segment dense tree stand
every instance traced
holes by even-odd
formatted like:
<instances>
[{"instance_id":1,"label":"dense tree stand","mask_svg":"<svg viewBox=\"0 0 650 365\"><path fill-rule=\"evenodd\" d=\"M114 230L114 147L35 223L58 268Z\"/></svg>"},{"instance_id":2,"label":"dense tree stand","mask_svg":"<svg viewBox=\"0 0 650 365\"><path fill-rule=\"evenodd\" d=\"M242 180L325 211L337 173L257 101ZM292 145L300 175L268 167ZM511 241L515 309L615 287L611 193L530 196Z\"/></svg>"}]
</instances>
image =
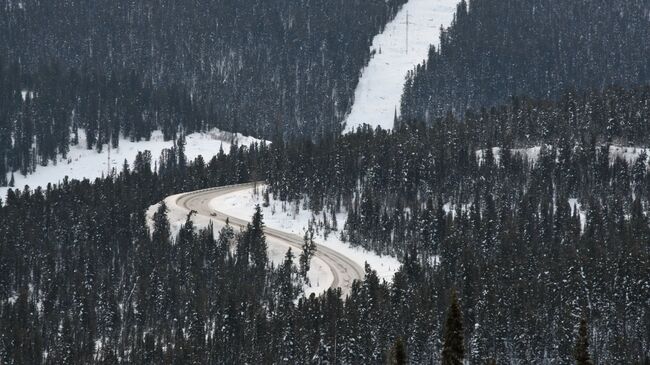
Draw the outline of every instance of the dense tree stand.
<instances>
[{"instance_id":1,"label":"dense tree stand","mask_svg":"<svg viewBox=\"0 0 650 365\"><path fill-rule=\"evenodd\" d=\"M589 352L589 337L587 319L583 316L580 321L578 331L578 335L575 348L575 355L576 365L593 365Z\"/></svg>"},{"instance_id":2,"label":"dense tree stand","mask_svg":"<svg viewBox=\"0 0 650 365\"><path fill-rule=\"evenodd\" d=\"M443 365L462 365L465 357L464 336L463 331L462 315L455 288L452 292L450 304L445 322L443 341L443 345L441 363Z\"/></svg>"}]
</instances>

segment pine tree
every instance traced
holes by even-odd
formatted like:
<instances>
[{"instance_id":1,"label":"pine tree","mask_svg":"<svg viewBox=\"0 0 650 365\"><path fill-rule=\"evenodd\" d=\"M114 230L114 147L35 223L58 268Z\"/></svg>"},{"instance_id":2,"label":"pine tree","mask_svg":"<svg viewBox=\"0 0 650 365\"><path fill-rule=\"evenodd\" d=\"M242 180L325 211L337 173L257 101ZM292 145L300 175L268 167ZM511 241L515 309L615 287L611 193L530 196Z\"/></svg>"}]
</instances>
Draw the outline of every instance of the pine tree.
<instances>
[{"instance_id":1,"label":"pine tree","mask_svg":"<svg viewBox=\"0 0 650 365\"><path fill-rule=\"evenodd\" d=\"M578 333L578 338L576 344L575 351L575 355L576 365L593 365L593 362L590 357L589 352L589 348L588 327L587 322L585 317L583 316L580 321Z\"/></svg>"},{"instance_id":2,"label":"pine tree","mask_svg":"<svg viewBox=\"0 0 650 365\"><path fill-rule=\"evenodd\" d=\"M304 234L304 242L302 248L302 252L299 257L300 273L303 279L307 280L307 275L310 269L310 263L312 258L316 251L316 245L313 239L314 234L313 229L310 224L308 231Z\"/></svg>"},{"instance_id":3,"label":"pine tree","mask_svg":"<svg viewBox=\"0 0 650 365\"><path fill-rule=\"evenodd\" d=\"M185 152L185 148L186 142L184 134L181 134L176 142L178 151L178 165L181 173L183 173L185 169L187 164L187 160Z\"/></svg>"},{"instance_id":4,"label":"pine tree","mask_svg":"<svg viewBox=\"0 0 650 365\"><path fill-rule=\"evenodd\" d=\"M442 365L462 365L464 357L464 347L463 328L461 311L455 289L452 290L451 303L446 317L443 341L442 360Z\"/></svg>"},{"instance_id":5,"label":"pine tree","mask_svg":"<svg viewBox=\"0 0 650 365\"><path fill-rule=\"evenodd\" d=\"M119 364L119 361L112 346L110 341L109 341L102 347L101 352L101 359L98 364L105 365L112 365Z\"/></svg>"},{"instance_id":6,"label":"pine tree","mask_svg":"<svg viewBox=\"0 0 650 365\"><path fill-rule=\"evenodd\" d=\"M403 365L407 364L407 355L404 342L400 336L395 342L391 348L389 353L387 365Z\"/></svg>"},{"instance_id":7,"label":"pine tree","mask_svg":"<svg viewBox=\"0 0 650 365\"><path fill-rule=\"evenodd\" d=\"M152 241L157 244L166 244L170 242L171 230L167 215L168 209L164 200L159 206L156 212L153 217L153 228Z\"/></svg>"},{"instance_id":8,"label":"pine tree","mask_svg":"<svg viewBox=\"0 0 650 365\"><path fill-rule=\"evenodd\" d=\"M264 228L263 217L260 206L256 205L254 214L252 218L252 223L249 225L248 230L250 234L250 240L251 260L253 264L258 270L263 271L268 262L267 249L267 244L263 230Z\"/></svg>"},{"instance_id":9,"label":"pine tree","mask_svg":"<svg viewBox=\"0 0 650 365\"><path fill-rule=\"evenodd\" d=\"M287 312L296 295L296 291L293 282L292 278L295 268L293 264L294 255L293 254L291 248L289 248L285 255L285 259L279 269L279 280L280 298L279 296L280 311Z\"/></svg>"}]
</instances>

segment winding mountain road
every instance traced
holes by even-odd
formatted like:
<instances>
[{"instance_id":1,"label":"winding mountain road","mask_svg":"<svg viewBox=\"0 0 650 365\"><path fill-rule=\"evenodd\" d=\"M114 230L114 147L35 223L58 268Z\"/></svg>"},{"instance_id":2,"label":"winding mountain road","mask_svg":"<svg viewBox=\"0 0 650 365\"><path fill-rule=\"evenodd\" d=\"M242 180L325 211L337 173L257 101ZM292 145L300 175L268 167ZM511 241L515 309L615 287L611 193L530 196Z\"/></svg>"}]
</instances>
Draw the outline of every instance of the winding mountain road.
<instances>
[{"instance_id":1,"label":"winding mountain road","mask_svg":"<svg viewBox=\"0 0 650 365\"><path fill-rule=\"evenodd\" d=\"M224 224L228 221L233 228L245 228L249 222L239 218L231 216L210 207L210 201L222 195L253 188L259 183L247 183L206 189L180 194L173 197L174 204L168 208L186 210L185 215L193 210L202 218L215 221ZM327 247L322 246L317 244L317 249L314 256L324 262L331 272L333 278L330 288L340 288L344 296L349 293L354 280L362 280L365 274L363 268L346 256ZM302 252L303 237L265 226L264 231L269 245L279 245L291 247L294 252Z\"/></svg>"}]
</instances>

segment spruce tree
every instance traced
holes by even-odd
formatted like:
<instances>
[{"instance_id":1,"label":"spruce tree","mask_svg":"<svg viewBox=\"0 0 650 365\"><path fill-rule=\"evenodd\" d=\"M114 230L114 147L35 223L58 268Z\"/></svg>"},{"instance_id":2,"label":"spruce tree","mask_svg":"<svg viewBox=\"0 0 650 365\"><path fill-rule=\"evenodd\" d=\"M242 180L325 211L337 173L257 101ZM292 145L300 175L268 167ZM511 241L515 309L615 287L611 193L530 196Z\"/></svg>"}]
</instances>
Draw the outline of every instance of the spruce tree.
<instances>
[{"instance_id":1,"label":"spruce tree","mask_svg":"<svg viewBox=\"0 0 650 365\"><path fill-rule=\"evenodd\" d=\"M307 275L310 269L310 263L312 258L316 251L316 245L313 239L314 233L311 225L308 230L304 236L304 242L302 248L302 252L299 257L300 273L303 279L307 280Z\"/></svg>"},{"instance_id":2,"label":"spruce tree","mask_svg":"<svg viewBox=\"0 0 650 365\"><path fill-rule=\"evenodd\" d=\"M592 361L589 354L589 347L588 328L586 318L583 316L581 319L578 332L578 338L576 343L575 354L576 365L593 365Z\"/></svg>"},{"instance_id":3,"label":"spruce tree","mask_svg":"<svg viewBox=\"0 0 650 365\"><path fill-rule=\"evenodd\" d=\"M462 365L464 357L464 343L463 334L462 315L457 296L456 291L452 290L451 303L446 317L443 341L442 360L442 365Z\"/></svg>"},{"instance_id":4,"label":"spruce tree","mask_svg":"<svg viewBox=\"0 0 650 365\"><path fill-rule=\"evenodd\" d=\"M407 364L407 355L404 342L399 336L393 345L390 350L387 363L389 365L403 365Z\"/></svg>"},{"instance_id":5,"label":"spruce tree","mask_svg":"<svg viewBox=\"0 0 650 365\"><path fill-rule=\"evenodd\" d=\"M167 215L168 209L165 202L162 201L153 216L153 225L152 242L159 244L165 244L170 242L171 238L171 230Z\"/></svg>"},{"instance_id":6,"label":"spruce tree","mask_svg":"<svg viewBox=\"0 0 650 365\"><path fill-rule=\"evenodd\" d=\"M263 272L268 262L267 249L267 244L265 239L263 217L260 206L256 205L254 214L252 218L252 222L248 227L250 243L250 248L251 260L258 272Z\"/></svg>"}]
</instances>

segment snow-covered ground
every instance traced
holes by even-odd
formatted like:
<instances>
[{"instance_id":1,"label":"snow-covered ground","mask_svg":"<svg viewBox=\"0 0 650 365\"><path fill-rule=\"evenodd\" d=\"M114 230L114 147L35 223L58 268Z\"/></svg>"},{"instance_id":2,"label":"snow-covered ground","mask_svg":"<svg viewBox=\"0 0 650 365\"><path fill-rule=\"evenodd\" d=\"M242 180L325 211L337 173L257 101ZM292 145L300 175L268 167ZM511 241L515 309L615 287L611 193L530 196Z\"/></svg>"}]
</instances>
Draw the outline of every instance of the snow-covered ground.
<instances>
[{"instance_id":1,"label":"snow-covered ground","mask_svg":"<svg viewBox=\"0 0 650 365\"><path fill-rule=\"evenodd\" d=\"M310 220L315 219L316 225L323 224L323 215L315 216L311 211L302 209L301 205L290 204L274 199L270 194L270 205L264 208L261 188L256 192L250 189L223 195L211 201L210 206L215 209L234 217L245 219L249 219L253 212L255 205L260 204L264 218L264 223L268 227L302 236L308 229ZM319 229L314 236L317 244L325 246L342 254L351 259L363 268L366 262L377 272L379 278L391 282L394 274L401 265L396 257L382 256L359 247L352 247L339 239L340 231L332 231L325 240L323 229ZM346 220L347 213L339 213L336 217L339 229L343 226ZM321 278L321 282L326 281Z\"/></svg>"},{"instance_id":2,"label":"snow-covered ground","mask_svg":"<svg viewBox=\"0 0 650 365\"><path fill-rule=\"evenodd\" d=\"M541 146L534 146L536 147L524 148L519 148L511 149L511 155L518 155L527 158L528 163L534 164L539 158L541 151ZM501 147L492 147L492 153L496 164L500 163ZM477 150L476 155L480 165L483 161L486 150ZM548 145L547 148L552 148L552 146Z\"/></svg>"},{"instance_id":3,"label":"snow-covered ground","mask_svg":"<svg viewBox=\"0 0 650 365\"><path fill-rule=\"evenodd\" d=\"M131 166L138 152L147 150L151 152L153 160L157 161L162 150L173 146L173 141L164 141L162 133L158 131L153 132L151 139L147 141L133 142L127 139L121 139L118 148L110 150L110 166L108 156L108 147L104 146L102 153L86 149L86 139L84 131L79 130L79 144L71 147L70 151L65 159L60 157L55 166L52 162L47 166L37 166L35 173L23 176L19 173L14 173L15 187L22 190L26 184L32 189L38 186L46 187L48 183L57 184L67 176L71 179L81 179L85 178L92 179L106 175L109 170L116 169L119 173L125 160L127 160ZM186 136L186 154L189 159L193 159L199 155L203 155L206 160L217 154L221 145L227 154L233 141L241 145L247 145L258 140L254 138L213 129L206 133L193 133ZM0 201L6 197L8 187L0 187ZM7 182L10 178L10 174L8 174Z\"/></svg>"},{"instance_id":4,"label":"snow-covered ground","mask_svg":"<svg viewBox=\"0 0 650 365\"><path fill-rule=\"evenodd\" d=\"M371 49L375 54L363 71L355 93L355 101L346 121L346 132L352 131L358 126L365 124L389 129L393 127L395 112L399 113L399 105L407 72L427 58L430 45L439 46L440 25L447 27L452 21L458 0L410 0L402 8L391 22L386 25L384 32L374 38ZM408 34L407 31L407 13L408 15Z\"/></svg>"},{"instance_id":5,"label":"snow-covered ground","mask_svg":"<svg viewBox=\"0 0 650 365\"><path fill-rule=\"evenodd\" d=\"M610 163L614 163L616 158L620 158L626 161L630 165L636 162L636 161L644 151L648 157L646 164L649 169L650 167L650 148L630 147L614 146L610 146L609 155ZM512 155L525 156L530 164L536 163L539 158L541 151L541 146L534 146L536 147L524 148L516 148L510 150ZM492 151L494 158L496 164L500 163L500 155L501 147L493 147ZM486 150L477 150L476 153L479 163L482 163ZM548 149L554 148L550 145L547 145Z\"/></svg>"},{"instance_id":6,"label":"snow-covered ground","mask_svg":"<svg viewBox=\"0 0 650 365\"><path fill-rule=\"evenodd\" d=\"M610 161L612 164L617 157L625 160L630 165L634 163L639 157L644 151L648 157L646 163L650 168L650 148L627 147L615 146L610 146Z\"/></svg>"}]
</instances>

